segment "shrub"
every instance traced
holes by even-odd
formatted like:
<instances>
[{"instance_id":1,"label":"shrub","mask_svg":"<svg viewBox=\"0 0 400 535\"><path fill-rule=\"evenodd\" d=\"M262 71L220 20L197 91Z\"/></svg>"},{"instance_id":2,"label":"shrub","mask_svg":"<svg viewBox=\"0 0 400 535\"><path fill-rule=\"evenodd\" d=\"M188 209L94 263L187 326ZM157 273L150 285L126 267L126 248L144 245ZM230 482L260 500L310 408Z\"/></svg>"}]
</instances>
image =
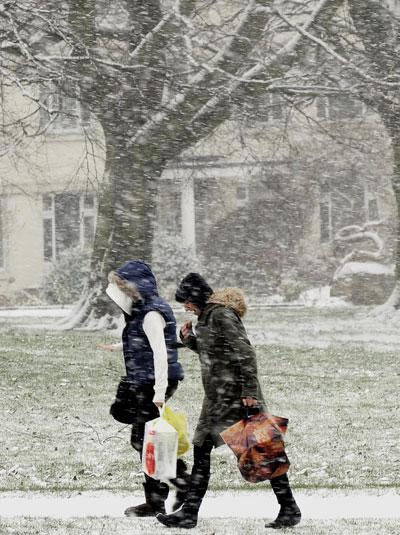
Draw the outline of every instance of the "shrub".
<instances>
[{"instance_id":1,"label":"shrub","mask_svg":"<svg viewBox=\"0 0 400 535\"><path fill-rule=\"evenodd\" d=\"M173 299L176 287L179 282L188 272L195 271L201 271L200 261L196 257L195 253L192 247L185 246L179 238L161 230L156 232L153 244L153 255L152 268L156 276L160 293L165 297L169 299Z\"/></svg>"},{"instance_id":2,"label":"shrub","mask_svg":"<svg viewBox=\"0 0 400 535\"><path fill-rule=\"evenodd\" d=\"M48 272L44 280L42 291L42 298L49 304L69 304L78 300L81 294L88 277L90 270L90 254L86 251L81 250L78 246L64 251L60 254L58 259L52 263Z\"/></svg>"},{"instance_id":3,"label":"shrub","mask_svg":"<svg viewBox=\"0 0 400 535\"><path fill-rule=\"evenodd\" d=\"M282 275L280 285L278 289L279 294L283 296L286 301L294 301L299 298L300 294L308 287L307 283L303 280L299 279L298 275L295 270L291 270Z\"/></svg>"}]
</instances>

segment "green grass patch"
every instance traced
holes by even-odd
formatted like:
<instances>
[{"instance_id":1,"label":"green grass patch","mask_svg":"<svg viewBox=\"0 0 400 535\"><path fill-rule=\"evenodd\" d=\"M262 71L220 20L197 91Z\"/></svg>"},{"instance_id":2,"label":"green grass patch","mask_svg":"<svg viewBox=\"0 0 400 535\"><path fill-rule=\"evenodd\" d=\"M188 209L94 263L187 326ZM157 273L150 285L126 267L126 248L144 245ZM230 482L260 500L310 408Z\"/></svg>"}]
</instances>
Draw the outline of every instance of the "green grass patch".
<instances>
[{"instance_id":1,"label":"green grass patch","mask_svg":"<svg viewBox=\"0 0 400 535\"><path fill-rule=\"evenodd\" d=\"M91 518L66 520L18 518L19 519L2 519L0 526L0 535L106 535L110 534L117 535L143 535L158 535L165 532L171 535L177 535L182 533L182 529L168 529L163 527L154 519ZM294 533L298 535L369 535L373 534L388 535L398 535L399 522L395 520L367 519L352 519L350 520L306 520L294 529L283 530L282 533ZM223 535L227 534L240 535L264 535L267 531L264 526L266 520L249 518L243 519L200 519L198 526L189 532L194 535Z\"/></svg>"},{"instance_id":2,"label":"green grass patch","mask_svg":"<svg viewBox=\"0 0 400 535\"><path fill-rule=\"evenodd\" d=\"M142 476L137 454L129 445L130 428L114 422L108 412L120 376L124 373L121 354L96 350L96 343L108 338L99 334L79 331L62 333L23 330L10 326L0 327L0 362L2 410L1 415L0 490L132 490L141 488ZM397 487L400 480L400 455L398 439L400 424L398 397L400 379L397 352L381 353L352 348L346 351L341 344L340 348L311 349L264 346L257 347L259 373L265 397L271 412L288 417L287 451L292 463L291 480L296 488L330 487L334 488ZM187 376L172 401L172 406L187 411L191 434L200 410L202 395L199 365L195 354L185 350L179 354ZM240 477L232 453L225 447L214 451L210 489L242 488L248 490L259 486L248 484ZM288 310L286 320L293 321L302 311ZM186 458L191 461L191 451Z\"/></svg>"}]
</instances>

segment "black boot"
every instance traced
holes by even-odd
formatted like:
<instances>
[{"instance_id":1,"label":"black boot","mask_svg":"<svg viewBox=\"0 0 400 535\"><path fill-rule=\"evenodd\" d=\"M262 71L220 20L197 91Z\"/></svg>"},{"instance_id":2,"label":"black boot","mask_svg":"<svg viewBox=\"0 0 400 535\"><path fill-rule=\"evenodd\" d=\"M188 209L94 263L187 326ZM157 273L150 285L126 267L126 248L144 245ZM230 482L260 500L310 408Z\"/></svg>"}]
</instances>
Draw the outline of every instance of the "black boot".
<instances>
[{"instance_id":1,"label":"black boot","mask_svg":"<svg viewBox=\"0 0 400 535\"><path fill-rule=\"evenodd\" d=\"M194 461L185 500L181 508L177 511L169 515L161 513L156 515L157 520L164 525L168 527L184 528L187 529L193 528L197 525L198 517L198 512L207 489L210 476L210 456L213 445L213 441L211 437L207 437L202 446L194 446L193 457Z\"/></svg>"},{"instance_id":2,"label":"black boot","mask_svg":"<svg viewBox=\"0 0 400 535\"><path fill-rule=\"evenodd\" d=\"M167 515L163 513L156 514L156 517L159 522L168 527L172 527L189 529L194 528L197 524L198 518L198 514L208 483L208 477L204 477L202 473L196 473L196 468L189 477L186 488L182 489L183 505L178 503L178 494L180 491L177 492L177 498L174 507L176 512ZM178 511L176 509L182 505L182 506Z\"/></svg>"},{"instance_id":3,"label":"black boot","mask_svg":"<svg viewBox=\"0 0 400 535\"><path fill-rule=\"evenodd\" d=\"M157 513L165 513L165 502L168 496L169 488L166 484L159 481L148 478L144 484L143 483L146 502L145 503L127 508L125 511L125 516L134 516L143 517L156 516Z\"/></svg>"},{"instance_id":4,"label":"black boot","mask_svg":"<svg viewBox=\"0 0 400 535\"><path fill-rule=\"evenodd\" d=\"M157 513L156 517L158 521L167 527L171 527L189 529L196 527L198 519L198 510L194 509L190 509L185 503L180 510L168 515L161 513Z\"/></svg>"},{"instance_id":5,"label":"black boot","mask_svg":"<svg viewBox=\"0 0 400 535\"><path fill-rule=\"evenodd\" d=\"M187 471L187 464L181 459L177 459L177 477L169 481L176 487L176 492L175 501L172 507L172 510L175 511L179 509L183 504L186 498L189 489L190 479L190 475Z\"/></svg>"},{"instance_id":6,"label":"black boot","mask_svg":"<svg viewBox=\"0 0 400 535\"><path fill-rule=\"evenodd\" d=\"M266 528L280 529L288 527L293 527L299 523L301 519L301 513L299 508L294 499L286 473L285 475L272 479L270 483L280 505L280 510L276 519L272 522L265 524Z\"/></svg>"},{"instance_id":7,"label":"black boot","mask_svg":"<svg viewBox=\"0 0 400 535\"><path fill-rule=\"evenodd\" d=\"M288 527L293 527L301 522L301 513L299 508L295 502L291 505L281 506L279 513L275 520L269 523L265 524L265 527L270 528L276 529L280 529Z\"/></svg>"}]
</instances>

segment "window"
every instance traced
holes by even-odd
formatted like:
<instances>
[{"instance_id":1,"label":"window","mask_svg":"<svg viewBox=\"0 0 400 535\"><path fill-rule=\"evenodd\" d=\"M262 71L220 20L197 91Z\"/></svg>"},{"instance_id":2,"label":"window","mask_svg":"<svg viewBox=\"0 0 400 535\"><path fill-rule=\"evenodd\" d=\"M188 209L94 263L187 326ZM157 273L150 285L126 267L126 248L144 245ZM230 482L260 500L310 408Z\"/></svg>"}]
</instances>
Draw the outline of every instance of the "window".
<instances>
[{"instance_id":1,"label":"window","mask_svg":"<svg viewBox=\"0 0 400 535\"><path fill-rule=\"evenodd\" d=\"M376 221L380 219L379 211L379 207L378 200L374 192L370 190L366 183L364 186L364 197L365 217L366 221Z\"/></svg>"},{"instance_id":2,"label":"window","mask_svg":"<svg viewBox=\"0 0 400 535\"><path fill-rule=\"evenodd\" d=\"M318 97L316 100L316 105L317 117L320 118L327 118L329 117L329 113L328 108L329 107L328 102L328 98L326 97Z\"/></svg>"},{"instance_id":3,"label":"window","mask_svg":"<svg viewBox=\"0 0 400 535\"><path fill-rule=\"evenodd\" d=\"M90 112L78 101L78 89L70 84L64 87L63 90L54 86L41 88L41 101L48 110L41 108L40 113L40 124L41 128L46 127L51 121L51 129L60 131L71 132L79 131L80 127L84 127L90 125Z\"/></svg>"},{"instance_id":4,"label":"window","mask_svg":"<svg viewBox=\"0 0 400 535\"><path fill-rule=\"evenodd\" d=\"M268 97L269 111L268 118L274 120L279 120L283 118L283 107L284 103L283 99L278 96L280 95L273 94L269 94Z\"/></svg>"},{"instance_id":5,"label":"window","mask_svg":"<svg viewBox=\"0 0 400 535\"><path fill-rule=\"evenodd\" d=\"M70 248L79 246L86 249L92 245L94 236L96 220L96 204L94 195L90 193L83 194L75 193L61 193L59 194L48 194L43 196L43 225L44 261L51 261L56 260L62 252Z\"/></svg>"},{"instance_id":6,"label":"window","mask_svg":"<svg viewBox=\"0 0 400 535\"><path fill-rule=\"evenodd\" d=\"M329 98L330 108L330 118L334 120L337 119L350 119L358 117L362 115L363 111L363 107L361 102L349 96L345 95L337 95L339 96Z\"/></svg>"},{"instance_id":7,"label":"window","mask_svg":"<svg viewBox=\"0 0 400 535\"><path fill-rule=\"evenodd\" d=\"M322 243L330 241L332 236L332 217L331 202L330 195L327 195L320 203L320 238Z\"/></svg>"},{"instance_id":8,"label":"window","mask_svg":"<svg viewBox=\"0 0 400 535\"><path fill-rule=\"evenodd\" d=\"M165 194L162 204L162 218L163 224L168 233L179 235L181 232L182 223L181 218L181 211L177 208L180 204L180 193L179 193L171 188L171 190Z\"/></svg>"},{"instance_id":9,"label":"window","mask_svg":"<svg viewBox=\"0 0 400 535\"><path fill-rule=\"evenodd\" d=\"M378 202L376 198L374 198L368 200L368 220L371 221L375 221L379 219L379 215Z\"/></svg>"},{"instance_id":10,"label":"window","mask_svg":"<svg viewBox=\"0 0 400 535\"><path fill-rule=\"evenodd\" d=\"M0 201L0 269L4 268L4 241L3 222L3 203L1 198Z\"/></svg>"},{"instance_id":11,"label":"window","mask_svg":"<svg viewBox=\"0 0 400 535\"><path fill-rule=\"evenodd\" d=\"M93 244L96 222L96 202L94 194L90 193L85 193L87 194L81 196L81 207L80 211L81 215L81 223L80 227L81 231L81 237L80 241L81 245L85 248L90 248Z\"/></svg>"},{"instance_id":12,"label":"window","mask_svg":"<svg viewBox=\"0 0 400 535\"><path fill-rule=\"evenodd\" d=\"M317 117L327 119L335 120L356 118L362 116L364 111L362 102L348 95L335 95L337 96L323 97L318 97L316 100Z\"/></svg>"},{"instance_id":13,"label":"window","mask_svg":"<svg viewBox=\"0 0 400 535\"><path fill-rule=\"evenodd\" d=\"M285 102L278 94L272 93L263 93L250 98L240 107L239 115L242 119L249 121L264 122L268 121L281 120L284 116L284 108Z\"/></svg>"},{"instance_id":14,"label":"window","mask_svg":"<svg viewBox=\"0 0 400 535\"><path fill-rule=\"evenodd\" d=\"M242 207L246 205L248 201L248 198L249 194L247 185L239 185L236 190L237 205L238 207Z\"/></svg>"}]
</instances>

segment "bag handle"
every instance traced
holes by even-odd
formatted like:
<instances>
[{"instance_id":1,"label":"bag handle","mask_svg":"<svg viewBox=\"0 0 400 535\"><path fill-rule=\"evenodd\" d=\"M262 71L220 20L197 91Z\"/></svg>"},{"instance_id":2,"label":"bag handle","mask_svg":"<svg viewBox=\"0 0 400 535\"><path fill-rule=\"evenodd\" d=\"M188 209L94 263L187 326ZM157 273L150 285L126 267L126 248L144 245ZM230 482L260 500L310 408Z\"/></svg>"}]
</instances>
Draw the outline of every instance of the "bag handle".
<instances>
[{"instance_id":1,"label":"bag handle","mask_svg":"<svg viewBox=\"0 0 400 535\"><path fill-rule=\"evenodd\" d=\"M256 405L249 407L250 406L246 406L244 407L245 411L245 414L244 419L247 420L252 416L259 414L261 412L261 408L260 405Z\"/></svg>"},{"instance_id":2,"label":"bag handle","mask_svg":"<svg viewBox=\"0 0 400 535\"><path fill-rule=\"evenodd\" d=\"M166 402L165 401L161 407L158 407L159 413L161 418L164 417L164 414L166 406Z\"/></svg>"}]
</instances>

